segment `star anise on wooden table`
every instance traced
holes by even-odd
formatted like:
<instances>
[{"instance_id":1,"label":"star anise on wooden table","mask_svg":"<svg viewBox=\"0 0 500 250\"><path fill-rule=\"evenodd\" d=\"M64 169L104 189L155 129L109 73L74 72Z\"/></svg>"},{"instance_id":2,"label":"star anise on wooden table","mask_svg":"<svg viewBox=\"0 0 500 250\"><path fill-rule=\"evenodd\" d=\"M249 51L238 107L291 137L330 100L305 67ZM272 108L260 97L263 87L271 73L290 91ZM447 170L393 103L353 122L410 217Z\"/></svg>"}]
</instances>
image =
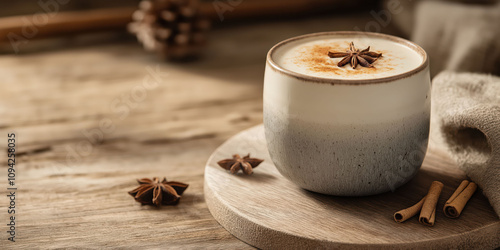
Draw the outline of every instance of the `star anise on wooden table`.
<instances>
[{"instance_id":1,"label":"star anise on wooden table","mask_svg":"<svg viewBox=\"0 0 500 250\"><path fill-rule=\"evenodd\" d=\"M167 181L165 177L161 182L159 178L156 177L152 179L147 178L143 178L136 181L141 185L128 193L134 197L136 201L141 203L143 205L153 205L157 206L164 205L177 205L183 193L189 185L184 183L172 181Z\"/></svg>"},{"instance_id":2,"label":"star anise on wooden table","mask_svg":"<svg viewBox=\"0 0 500 250\"><path fill-rule=\"evenodd\" d=\"M362 67L373 67L372 63L376 61L383 54L369 51L370 46L363 50L356 49L353 42L350 42L349 49L345 52L328 52L328 56L331 58L344 57L338 62L337 67L341 67L349 63L350 63L352 68L355 69L359 63Z\"/></svg>"},{"instance_id":3,"label":"star anise on wooden table","mask_svg":"<svg viewBox=\"0 0 500 250\"><path fill-rule=\"evenodd\" d=\"M250 153L246 156L242 157L240 155L236 154L231 158L222 160L218 162L217 161L218 165L234 174L241 170L246 174L249 175L253 173L253 168L255 168L264 160L255 158L250 158Z\"/></svg>"}]
</instances>

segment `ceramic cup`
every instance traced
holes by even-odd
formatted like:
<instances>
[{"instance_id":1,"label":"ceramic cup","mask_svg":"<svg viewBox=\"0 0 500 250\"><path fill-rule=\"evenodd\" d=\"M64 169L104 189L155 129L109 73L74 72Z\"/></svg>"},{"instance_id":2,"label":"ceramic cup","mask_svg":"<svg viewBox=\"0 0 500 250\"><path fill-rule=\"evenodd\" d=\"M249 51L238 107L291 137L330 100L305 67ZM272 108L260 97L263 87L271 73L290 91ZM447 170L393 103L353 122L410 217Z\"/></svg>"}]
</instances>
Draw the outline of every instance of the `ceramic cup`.
<instances>
[{"instance_id":1,"label":"ceramic cup","mask_svg":"<svg viewBox=\"0 0 500 250\"><path fill-rule=\"evenodd\" d=\"M383 34L363 32L328 32L304 35L277 43L268 53L264 81L264 122L266 139L270 155L276 167L283 176L304 189L325 194L344 196L361 196L383 193L397 188L415 176L423 161L427 147L430 121L430 87L429 64L425 51L417 45L404 39ZM342 67L336 65L343 58L330 58L327 51L347 51L351 42L361 51L370 45L370 51L382 53L381 57L371 64L375 67L366 68L359 65L354 69L348 64Z\"/></svg>"}]
</instances>

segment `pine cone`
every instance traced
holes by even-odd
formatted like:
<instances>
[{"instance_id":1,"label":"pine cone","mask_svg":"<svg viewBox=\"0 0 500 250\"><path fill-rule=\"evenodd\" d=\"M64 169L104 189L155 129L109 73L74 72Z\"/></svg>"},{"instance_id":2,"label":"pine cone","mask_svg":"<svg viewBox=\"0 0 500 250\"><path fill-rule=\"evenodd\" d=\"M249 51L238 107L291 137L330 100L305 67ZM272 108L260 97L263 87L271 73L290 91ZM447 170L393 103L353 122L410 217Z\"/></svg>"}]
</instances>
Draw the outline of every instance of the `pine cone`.
<instances>
[{"instance_id":1,"label":"pine cone","mask_svg":"<svg viewBox=\"0 0 500 250\"><path fill-rule=\"evenodd\" d=\"M199 14L198 7L198 2L195 0L144 0L139 3L139 9L133 13L133 21L128 26L129 31L135 34L146 50L151 51L156 51L163 59L175 60L190 59L198 56L206 43L206 35L207 31L210 27L210 23L208 19L204 18Z\"/></svg>"}]
</instances>

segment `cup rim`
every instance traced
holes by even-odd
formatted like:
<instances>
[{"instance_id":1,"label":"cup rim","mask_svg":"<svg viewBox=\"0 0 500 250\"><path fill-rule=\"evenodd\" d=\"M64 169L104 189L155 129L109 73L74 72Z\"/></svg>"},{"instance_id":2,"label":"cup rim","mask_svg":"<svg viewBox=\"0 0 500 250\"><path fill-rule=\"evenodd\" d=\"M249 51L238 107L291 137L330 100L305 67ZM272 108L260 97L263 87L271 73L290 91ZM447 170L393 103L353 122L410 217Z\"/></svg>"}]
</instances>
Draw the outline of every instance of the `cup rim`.
<instances>
[{"instance_id":1,"label":"cup rim","mask_svg":"<svg viewBox=\"0 0 500 250\"><path fill-rule=\"evenodd\" d=\"M398 37L380 33L357 31L332 31L330 32L321 32L302 35L290 38L282 41L274 45L269 51L267 55L267 62L272 68L280 73L291 76L297 79L309 82L334 84L357 85L362 85L378 83L385 83L409 77L422 71L428 67L429 61L427 54L423 48L411 41ZM321 36L329 36L327 35L352 36L364 36L381 38L401 44L413 50L423 57L422 63L414 69L391 76L369 79L340 79L312 76L292 71L284 68L274 61L273 58L274 53L281 47L289 43L299 40L312 37Z\"/></svg>"}]
</instances>

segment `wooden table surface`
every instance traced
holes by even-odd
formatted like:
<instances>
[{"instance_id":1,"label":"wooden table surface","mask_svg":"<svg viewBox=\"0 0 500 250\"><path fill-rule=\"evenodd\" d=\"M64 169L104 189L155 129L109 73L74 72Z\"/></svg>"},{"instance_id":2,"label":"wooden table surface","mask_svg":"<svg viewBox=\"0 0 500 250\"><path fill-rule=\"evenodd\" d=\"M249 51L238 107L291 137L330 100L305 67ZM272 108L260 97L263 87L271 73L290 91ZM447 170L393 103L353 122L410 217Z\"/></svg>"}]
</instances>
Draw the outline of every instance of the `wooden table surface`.
<instances>
[{"instance_id":1,"label":"wooden table surface","mask_svg":"<svg viewBox=\"0 0 500 250\"><path fill-rule=\"evenodd\" d=\"M289 37L312 32L338 30L352 30L357 26L363 28L372 18L366 13L347 16L313 18L290 21L278 21L226 27L212 31L211 42L204 59L188 63L160 63L154 56L144 53L138 44L130 41L84 46L64 46L56 50L0 56L0 133L2 153L7 146L7 133L16 132L18 154L17 158L16 243L7 241L6 225L8 221L6 189L7 165L1 164L2 194L0 200L1 248L98 248L109 247L132 248L216 248L243 249L251 247L231 235L214 220L206 207L203 194L203 175L205 163L213 150L232 135L262 122L262 84L266 52L275 43ZM178 206L170 206L159 209L139 205L126 193L136 186L136 178L155 176L188 183L189 187ZM0 159L5 163L7 155L3 153Z\"/></svg>"}]
</instances>

